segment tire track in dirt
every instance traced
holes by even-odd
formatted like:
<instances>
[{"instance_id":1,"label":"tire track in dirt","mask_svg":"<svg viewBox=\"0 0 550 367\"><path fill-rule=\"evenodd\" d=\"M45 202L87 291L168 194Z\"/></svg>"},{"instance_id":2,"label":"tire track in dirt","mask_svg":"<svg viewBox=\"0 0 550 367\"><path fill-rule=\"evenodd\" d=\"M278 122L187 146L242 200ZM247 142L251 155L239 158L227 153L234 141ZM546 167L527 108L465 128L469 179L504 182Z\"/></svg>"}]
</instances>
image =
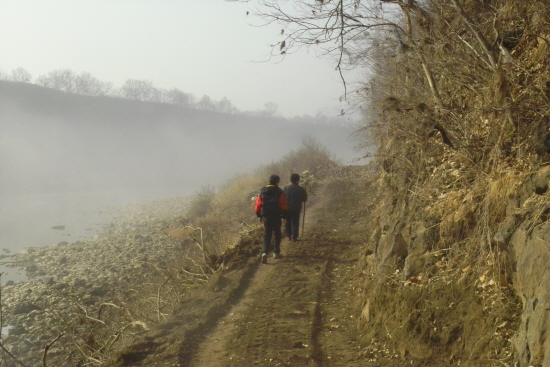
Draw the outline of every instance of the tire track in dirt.
<instances>
[{"instance_id":1,"label":"tire track in dirt","mask_svg":"<svg viewBox=\"0 0 550 367\"><path fill-rule=\"evenodd\" d=\"M314 259L304 256L289 249L289 243L286 250L287 256L275 266L277 268L264 280L264 285L251 304L243 323L239 325L230 343L235 347L229 361L223 364L224 367L261 365L278 366L290 365L297 366L309 365L312 360L311 356L312 352L311 338L317 302L319 281L324 259ZM306 244L302 242L297 246L302 246Z\"/></svg>"},{"instance_id":2,"label":"tire track in dirt","mask_svg":"<svg viewBox=\"0 0 550 367\"><path fill-rule=\"evenodd\" d=\"M194 356L189 356L192 362L183 366L196 367L290 366L333 366L336 361L327 352L325 345L327 338L335 330L334 320L342 318L342 309L325 306L331 302L334 289L332 272L342 262L334 255L350 247L330 241L321 242L309 240L296 243L283 242L282 251L286 256L279 260L269 259L269 264L260 266L240 301L234 305L203 340ZM354 262L344 259L346 266L351 266ZM342 355L329 350L335 356ZM344 338L347 347L347 334ZM351 359L346 356L346 362Z\"/></svg>"},{"instance_id":3,"label":"tire track in dirt","mask_svg":"<svg viewBox=\"0 0 550 367\"><path fill-rule=\"evenodd\" d=\"M223 366L223 362L227 359L227 342L235 331L237 325L246 314L248 309L253 302L254 297L260 290L266 278L269 277L274 268L273 264L259 268L259 262L256 266L257 270L254 274L254 278L246 289L243 289L243 296L238 302L234 303L223 318L217 320L217 324L208 335L203 335L200 346L199 344L195 355L190 355L182 359L189 362L181 366L197 367L201 366L218 367Z\"/></svg>"},{"instance_id":4,"label":"tire track in dirt","mask_svg":"<svg viewBox=\"0 0 550 367\"><path fill-rule=\"evenodd\" d=\"M260 365L307 365L311 359L311 350L310 343L318 294L318 286L324 259L310 259L291 250L291 246L304 246L306 242L290 243L283 241L282 250L286 256L279 260L269 259L268 265L261 265L256 274L251 285L239 303L235 305L208 336L190 365L192 367L218 367Z\"/></svg>"},{"instance_id":5,"label":"tire track in dirt","mask_svg":"<svg viewBox=\"0 0 550 367\"><path fill-rule=\"evenodd\" d=\"M323 279L323 284L319 297L319 311L320 315L317 326L316 341L322 349L322 355L317 366L330 367L342 366L343 367L380 366L380 364L370 364L360 352L365 348L358 342L356 306L352 301L354 289L353 284L353 271L356 260L353 256L355 252L352 246L343 245L341 257L332 257L327 264L326 275Z\"/></svg>"},{"instance_id":6,"label":"tire track in dirt","mask_svg":"<svg viewBox=\"0 0 550 367\"><path fill-rule=\"evenodd\" d=\"M241 278L238 287L233 290L229 296L228 301L210 309L207 315L207 321L198 328L190 330L186 335L186 340L193 340L181 353L179 357L180 361L179 366L184 367L190 366L195 356L203 345L207 344L211 344L213 340L207 338L218 326L227 317L229 312L228 304L238 304L242 303L242 299L246 297L246 293L256 276L259 266L258 262L250 265Z\"/></svg>"}]
</instances>

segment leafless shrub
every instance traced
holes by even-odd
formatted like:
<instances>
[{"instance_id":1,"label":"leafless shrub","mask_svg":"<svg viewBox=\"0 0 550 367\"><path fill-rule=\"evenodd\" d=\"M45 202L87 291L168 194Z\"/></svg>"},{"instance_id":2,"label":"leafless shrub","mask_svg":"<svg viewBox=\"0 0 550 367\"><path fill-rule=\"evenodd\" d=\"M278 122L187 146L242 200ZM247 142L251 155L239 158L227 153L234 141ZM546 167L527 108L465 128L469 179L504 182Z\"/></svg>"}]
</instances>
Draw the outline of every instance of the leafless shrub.
<instances>
[{"instance_id":1,"label":"leafless shrub","mask_svg":"<svg viewBox=\"0 0 550 367\"><path fill-rule=\"evenodd\" d=\"M210 186L203 186L201 190L194 195L191 201L190 206L188 212L188 217L192 220L197 219L207 214L211 210L212 202L216 192L214 188Z\"/></svg>"}]
</instances>

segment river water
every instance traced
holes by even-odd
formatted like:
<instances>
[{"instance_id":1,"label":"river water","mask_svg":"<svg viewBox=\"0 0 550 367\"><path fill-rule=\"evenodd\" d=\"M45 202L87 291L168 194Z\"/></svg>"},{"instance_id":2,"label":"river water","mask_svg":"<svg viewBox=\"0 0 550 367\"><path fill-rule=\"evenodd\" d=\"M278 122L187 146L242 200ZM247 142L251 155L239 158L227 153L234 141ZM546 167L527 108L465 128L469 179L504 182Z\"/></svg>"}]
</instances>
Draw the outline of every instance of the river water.
<instances>
[{"instance_id":1,"label":"river water","mask_svg":"<svg viewBox=\"0 0 550 367\"><path fill-rule=\"evenodd\" d=\"M162 197L190 196L191 192L179 189L174 190L128 191L98 191L51 193L19 194L0 194L0 254L7 256L30 247L52 246L64 241L71 243L91 237L113 218L113 209L124 204L155 199ZM24 272L12 267L5 267L4 263L9 262L9 258L0 259L0 272L3 272L1 279L2 284L9 280L21 280L26 278ZM51 229L56 226L63 226L65 229Z\"/></svg>"}]
</instances>

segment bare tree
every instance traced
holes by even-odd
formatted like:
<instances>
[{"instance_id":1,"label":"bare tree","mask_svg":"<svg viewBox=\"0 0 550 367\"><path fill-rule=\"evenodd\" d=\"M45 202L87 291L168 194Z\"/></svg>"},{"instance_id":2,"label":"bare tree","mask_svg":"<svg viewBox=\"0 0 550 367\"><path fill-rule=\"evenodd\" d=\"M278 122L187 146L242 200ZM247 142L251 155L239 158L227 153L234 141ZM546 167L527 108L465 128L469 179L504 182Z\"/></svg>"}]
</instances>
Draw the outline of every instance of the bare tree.
<instances>
[{"instance_id":1,"label":"bare tree","mask_svg":"<svg viewBox=\"0 0 550 367\"><path fill-rule=\"evenodd\" d=\"M21 67L12 70L8 80L16 82L30 83L32 79L32 74L25 69Z\"/></svg>"},{"instance_id":2,"label":"bare tree","mask_svg":"<svg viewBox=\"0 0 550 367\"><path fill-rule=\"evenodd\" d=\"M67 92L74 93L76 88L75 84L76 74L72 70L68 69L59 69L51 72L46 75L39 76L36 83L45 87L61 90Z\"/></svg>"},{"instance_id":3,"label":"bare tree","mask_svg":"<svg viewBox=\"0 0 550 367\"><path fill-rule=\"evenodd\" d=\"M76 74L72 70L68 69L59 69L53 71L48 74L49 78L52 80L52 86L53 88L67 92L75 92L75 80Z\"/></svg>"},{"instance_id":4,"label":"bare tree","mask_svg":"<svg viewBox=\"0 0 550 367\"><path fill-rule=\"evenodd\" d=\"M194 96L191 94L185 93L180 90L176 88L174 88L166 92L167 102L168 103L169 103L185 107L192 107L194 104Z\"/></svg>"},{"instance_id":5,"label":"bare tree","mask_svg":"<svg viewBox=\"0 0 550 367\"><path fill-rule=\"evenodd\" d=\"M76 75L75 82L75 92L79 94L90 95L94 95L92 91L97 83L97 79L87 72L83 72L77 76Z\"/></svg>"},{"instance_id":6,"label":"bare tree","mask_svg":"<svg viewBox=\"0 0 550 367\"><path fill-rule=\"evenodd\" d=\"M221 100L215 103L215 110L219 112L228 113L233 113L237 110L233 105L231 101L226 97L224 96Z\"/></svg>"},{"instance_id":7,"label":"bare tree","mask_svg":"<svg viewBox=\"0 0 550 367\"><path fill-rule=\"evenodd\" d=\"M48 88L52 88L52 82L48 75L40 75L36 80L36 84Z\"/></svg>"},{"instance_id":8,"label":"bare tree","mask_svg":"<svg viewBox=\"0 0 550 367\"><path fill-rule=\"evenodd\" d=\"M268 102L264 104L264 110L263 112L268 116L275 116L278 112L278 106L276 103L272 102Z\"/></svg>"},{"instance_id":9,"label":"bare tree","mask_svg":"<svg viewBox=\"0 0 550 367\"><path fill-rule=\"evenodd\" d=\"M214 101L207 95L203 95L203 96L200 100L196 105L196 108L207 110L212 110L212 111L216 110L216 106Z\"/></svg>"},{"instance_id":10,"label":"bare tree","mask_svg":"<svg viewBox=\"0 0 550 367\"><path fill-rule=\"evenodd\" d=\"M157 88L153 87L149 98L148 101L160 103L168 103L167 94L167 90L163 88Z\"/></svg>"},{"instance_id":11,"label":"bare tree","mask_svg":"<svg viewBox=\"0 0 550 367\"><path fill-rule=\"evenodd\" d=\"M113 82L101 82L101 86L98 92L98 95L105 96L112 96L114 92Z\"/></svg>"},{"instance_id":12,"label":"bare tree","mask_svg":"<svg viewBox=\"0 0 550 367\"><path fill-rule=\"evenodd\" d=\"M86 95L95 96L109 95L110 91L112 88L112 83L108 83L102 82L88 72L83 72L76 76L74 80L75 88L75 93Z\"/></svg>"},{"instance_id":13,"label":"bare tree","mask_svg":"<svg viewBox=\"0 0 550 367\"><path fill-rule=\"evenodd\" d=\"M126 98L131 99L143 101L150 101L154 94L154 89L152 82L134 79L127 79L122 88L122 96Z\"/></svg>"},{"instance_id":14,"label":"bare tree","mask_svg":"<svg viewBox=\"0 0 550 367\"><path fill-rule=\"evenodd\" d=\"M344 88L344 99L349 98L345 71L349 68L365 65L368 61L367 57L373 45L383 43L397 44L401 50L413 51L416 55L418 62L422 67L427 84L429 93L437 105L441 105L441 98L436 82L425 55L417 44L412 23L425 20L428 14L419 0L297 0L284 3L276 0L258 0L258 16L264 19L266 25L276 23L282 26L284 39L272 45L272 56L285 57L303 47L315 47L319 56L332 57L342 80Z\"/></svg>"}]
</instances>

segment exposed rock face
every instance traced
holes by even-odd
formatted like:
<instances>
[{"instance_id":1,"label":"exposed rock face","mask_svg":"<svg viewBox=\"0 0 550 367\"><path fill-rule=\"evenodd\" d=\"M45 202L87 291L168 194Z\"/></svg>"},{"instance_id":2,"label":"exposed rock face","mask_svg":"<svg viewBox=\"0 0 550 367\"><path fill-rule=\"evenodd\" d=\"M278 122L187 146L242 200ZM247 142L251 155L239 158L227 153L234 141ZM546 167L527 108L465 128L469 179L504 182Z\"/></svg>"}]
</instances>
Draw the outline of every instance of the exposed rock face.
<instances>
[{"instance_id":1,"label":"exposed rock face","mask_svg":"<svg viewBox=\"0 0 550 367\"><path fill-rule=\"evenodd\" d=\"M453 270L456 277L448 283L450 287L463 287L456 292L463 292L462 301L467 297L472 297L467 312L460 316L454 316L463 326L453 340L464 339L463 346L447 344L445 353L458 355L461 348L468 349L466 338L477 338L476 334L467 335L467 329L474 330L477 321L471 315L478 313L480 317L486 318L487 307L483 304L501 304L493 322L512 328L500 334L514 334L512 340L516 362L518 367L541 366L550 366L550 201L549 197L550 167L545 167L530 175L514 189L504 202L493 203L498 206L507 205L505 215L499 218L500 223L483 223L479 213L468 209L468 216L458 213L461 220L469 221L471 233L482 225L497 229L492 235L490 248L478 249L481 253L472 257L468 265L459 266ZM444 256L449 251L464 251L459 244L459 236L449 245L442 246L440 235L443 221L418 214L416 209L408 203L413 199L400 197L406 173L394 172L379 182L394 189L395 194L381 205L376 232L373 236L375 247L374 267L377 273L377 286L371 286L368 301L370 305L369 320L376 311L390 318L390 313L399 311L381 307L377 310L376 303L394 302L401 297L412 296L406 287L396 288L395 292L400 295L387 296L388 279L393 279L393 284L418 283L425 282L427 290L433 282L442 282L436 278L448 276ZM514 315L514 307L510 306L509 318L505 317L508 299L516 296L523 309ZM432 295L418 292L418 297L429 304L449 296L444 294ZM490 288L498 292L510 293L507 297L487 299L482 294ZM401 318L398 323L410 322L406 316L397 313L391 317ZM451 221L443 224L460 228L458 224ZM446 228L447 233L457 233L464 228L454 230ZM483 329L492 328L485 319ZM471 251L457 257L472 256ZM479 335L487 334L488 330L479 330ZM423 333L427 331L419 327L416 332ZM490 270L479 272L480 266ZM461 301L449 298L448 303ZM438 339L443 336L432 332ZM429 282L425 279L434 276Z\"/></svg>"},{"instance_id":2,"label":"exposed rock face","mask_svg":"<svg viewBox=\"0 0 550 367\"><path fill-rule=\"evenodd\" d=\"M395 268L402 268L401 264L402 264L408 254L408 248L407 243L404 239L403 235L397 229L401 223L392 223L392 225L387 224L383 226L379 237L376 255L378 262L378 270L380 274L388 275L393 272Z\"/></svg>"},{"instance_id":3,"label":"exposed rock face","mask_svg":"<svg viewBox=\"0 0 550 367\"><path fill-rule=\"evenodd\" d=\"M535 174L524 186L518 197L509 199L508 218L512 217L521 218L509 241L508 246L511 253L514 288L521 299L524 307L519 331L514 339L514 343L521 366L539 365L550 366L550 220L550 202L547 194L550 178L550 167L546 167ZM545 195L546 200L537 197Z\"/></svg>"}]
</instances>

